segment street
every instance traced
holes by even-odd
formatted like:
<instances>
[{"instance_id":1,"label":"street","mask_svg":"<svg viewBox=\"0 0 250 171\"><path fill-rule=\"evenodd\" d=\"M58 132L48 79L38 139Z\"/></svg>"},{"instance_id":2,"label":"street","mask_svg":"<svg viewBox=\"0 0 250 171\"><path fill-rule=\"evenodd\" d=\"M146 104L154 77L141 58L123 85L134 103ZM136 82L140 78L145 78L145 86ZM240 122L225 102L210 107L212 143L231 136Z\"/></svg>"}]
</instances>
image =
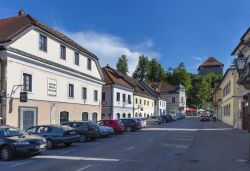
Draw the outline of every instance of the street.
<instances>
[{"instance_id":1,"label":"street","mask_svg":"<svg viewBox=\"0 0 250 171\"><path fill-rule=\"evenodd\" d=\"M48 150L42 154L29 158L22 158L7 162L0 161L0 171L12 171L22 170L29 171L34 170L38 171L53 170L81 171L85 170L94 171L151 171L155 170L182 171L198 171L200 170L219 171L223 170L228 171L250 171L250 163L245 161L248 155L247 152L248 143L247 132L236 130L220 122L200 122L198 118L186 118L186 119L147 128L136 132L128 133L121 135L114 135L109 138L104 138L82 144L78 143L74 144L70 147L62 147L52 150Z\"/></svg>"}]
</instances>

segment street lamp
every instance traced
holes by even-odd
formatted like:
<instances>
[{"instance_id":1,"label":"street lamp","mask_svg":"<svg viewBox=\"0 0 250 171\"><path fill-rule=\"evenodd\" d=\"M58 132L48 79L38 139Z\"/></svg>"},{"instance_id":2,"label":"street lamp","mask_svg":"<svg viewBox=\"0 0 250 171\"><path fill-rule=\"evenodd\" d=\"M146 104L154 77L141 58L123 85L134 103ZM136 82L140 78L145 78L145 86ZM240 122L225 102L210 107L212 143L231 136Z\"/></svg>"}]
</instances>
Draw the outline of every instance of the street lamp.
<instances>
[{"instance_id":1,"label":"street lamp","mask_svg":"<svg viewBox=\"0 0 250 171\"><path fill-rule=\"evenodd\" d=\"M239 74L239 80L242 76L243 77L245 76L243 75L245 71L244 72L247 63L247 59L249 58L245 58L243 53L241 52L238 57L238 58L235 59L236 67ZM248 125L249 141L249 162L250 160L250 93L247 94L248 98ZM244 84L248 84L250 83L246 83Z\"/></svg>"}]
</instances>

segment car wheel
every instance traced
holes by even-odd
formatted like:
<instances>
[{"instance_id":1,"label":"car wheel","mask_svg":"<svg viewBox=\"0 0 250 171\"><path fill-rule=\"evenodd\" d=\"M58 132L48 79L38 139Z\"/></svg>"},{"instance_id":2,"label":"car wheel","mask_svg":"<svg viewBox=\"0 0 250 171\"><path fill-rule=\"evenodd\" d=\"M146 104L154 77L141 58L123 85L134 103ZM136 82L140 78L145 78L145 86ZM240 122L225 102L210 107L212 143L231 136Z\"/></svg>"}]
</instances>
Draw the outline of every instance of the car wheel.
<instances>
[{"instance_id":1,"label":"car wheel","mask_svg":"<svg viewBox=\"0 0 250 171\"><path fill-rule=\"evenodd\" d=\"M72 143L64 143L64 145L68 147L71 146Z\"/></svg>"},{"instance_id":2,"label":"car wheel","mask_svg":"<svg viewBox=\"0 0 250 171\"><path fill-rule=\"evenodd\" d=\"M47 140L47 148L50 149L54 148L54 142L51 140Z\"/></svg>"},{"instance_id":3,"label":"car wheel","mask_svg":"<svg viewBox=\"0 0 250 171\"><path fill-rule=\"evenodd\" d=\"M81 135L80 138L80 142L83 143L87 141L87 136L85 135Z\"/></svg>"},{"instance_id":4,"label":"car wheel","mask_svg":"<svg viewBox=\"0 0 250 171\"><path fill-rule=\"evenodd\" d=\"M1 150L1 151L0 155L2 160L7 161L11 160L12 158L13 160L13 153L10 147L6 146L4 146Z\"/></svg>"},{"instance_id":5,"label":"car wheel","mask_svg":"<svg viewBox=\"0 0 250 171\"><path fill-rule=\"evenodd\" d=\"M132 132L132 131L131 127L127 127L126 130L128 132Z\"/></svg>"}]
</instances>

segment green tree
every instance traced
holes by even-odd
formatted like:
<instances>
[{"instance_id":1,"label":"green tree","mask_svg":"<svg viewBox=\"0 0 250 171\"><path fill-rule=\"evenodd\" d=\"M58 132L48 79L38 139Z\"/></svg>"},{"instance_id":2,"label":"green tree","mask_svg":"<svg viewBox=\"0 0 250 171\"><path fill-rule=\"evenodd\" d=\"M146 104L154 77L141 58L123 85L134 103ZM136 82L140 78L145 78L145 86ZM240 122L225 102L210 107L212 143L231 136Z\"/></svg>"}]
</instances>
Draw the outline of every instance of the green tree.
<instances>
[{"instance_id":1,"label":"green tree","mask_svg":"<svg viewBox=\"0 0 250 171\"><path fill-rule=\"evenodd\" d=\"M172 84L175 85L179 85L179 84L183 85L186 89L188 92L191 87L191 82L190 75L187 71L183 63L180 63L178 67L174 69L173 69L172 73L167 72L167 81Z\"/></svg>"},{"instance_id":2,"label":"green tree","mask_svg":"<svg viewBox=\"0 0 250 171\"><path fill-rule=\"evenodd\" d=\"M148 57L143 55L142 55L138 57L140 58L139 59L138 64L136 68L136 69L133 74L133 78L138 79L146 80L147 79L147 75L149 63Z\"/></svg>"},{"instance_id":3,"label":"green tree","mask_svg":"<svg viewBox=\"0 0 250 171\"><path fill-rule=\"evenodd\" d=\"M166 77L165 71L164 70L160 64L159 64L155 58L154 58L150 60L149 63L147 75L147 81L150 82L157 82L165 79Z\"/></svg>"},{"instance_id":4,"label":"green tree","mask_svg":"<svg viewBox=\"0 0 250 171\"><path fill-rule=\"evenodd\" d=\"M122 56L118 58L118 63L117 61L116 66L117 70L124 74L127 74L128 72L128 61L126 55L120 55Z\"/></svg>"}]
</instances>

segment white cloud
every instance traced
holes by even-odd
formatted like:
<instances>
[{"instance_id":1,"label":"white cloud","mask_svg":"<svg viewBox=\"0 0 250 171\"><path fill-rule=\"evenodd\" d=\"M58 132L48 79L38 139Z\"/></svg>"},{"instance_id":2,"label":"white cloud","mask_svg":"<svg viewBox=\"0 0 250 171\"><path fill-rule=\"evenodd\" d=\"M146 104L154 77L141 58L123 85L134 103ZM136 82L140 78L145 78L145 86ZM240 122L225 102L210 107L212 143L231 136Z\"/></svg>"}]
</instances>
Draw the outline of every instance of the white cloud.
<instances>
[{"instance_id":1,"label":"white cloud","mask_svg":"<svg viewBox=\"0 0 250 171\"><path fill-rule=\"evenodd\" d=\"M191 59L198 61L202 61L202 58L198 57L194 57Z\"/></svg>"},{"instance_id":2,"label":"white cloud","mask_svg":"<svg viewBox=\"0 0 250 171\"><path fill-rule=\"evenodd\" d=\"M108 34L95 32L91 31L71 32L70 32L63 30L63 32L70 36L73 40L77 42L84 47L92 52L96 55L97 55L100 60L101 66L105 66L108 64L113 67L115 67L116 66L117 58L123 54L127 56L128 60L129 71L129 75L132 75L137 65L139 55L143 54L149 57L150 58L159 58L160 54L156 51L152 50L152 49L154 45L153 41L149 39L145 41L141 42L137 44L131 44L125 43L125 41L121 38L120 37ZM61 30L63 29L58 29Z\"/></svg>"}]
</instances>

